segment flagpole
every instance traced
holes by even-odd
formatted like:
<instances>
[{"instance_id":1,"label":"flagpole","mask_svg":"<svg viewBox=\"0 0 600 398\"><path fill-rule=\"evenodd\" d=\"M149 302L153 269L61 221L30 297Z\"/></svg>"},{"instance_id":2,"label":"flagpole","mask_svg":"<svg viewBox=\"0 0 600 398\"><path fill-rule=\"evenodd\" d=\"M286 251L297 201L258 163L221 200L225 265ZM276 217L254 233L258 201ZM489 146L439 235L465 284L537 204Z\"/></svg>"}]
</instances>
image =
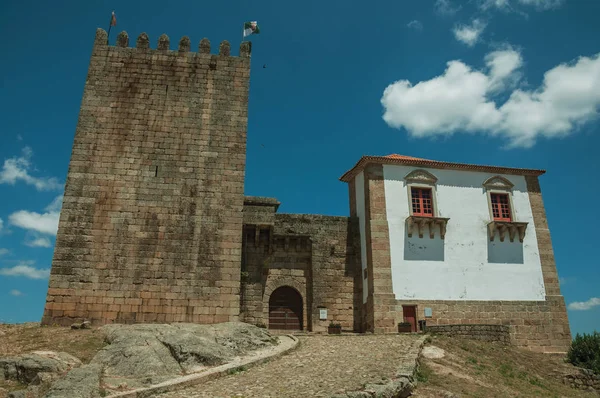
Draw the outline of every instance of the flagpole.
<instances>
[{"instance_id":1,"label":"flagpole","mask_svg":"<svg viewBox=\"0 0 600 398\"><path fill-rule=\"evenodd\" d=\"M109 22L109 26L107 34L107 45L109 45L109 38L112 26L114 11L112 11L111 17Z\"/></svg>"}]
</instances>

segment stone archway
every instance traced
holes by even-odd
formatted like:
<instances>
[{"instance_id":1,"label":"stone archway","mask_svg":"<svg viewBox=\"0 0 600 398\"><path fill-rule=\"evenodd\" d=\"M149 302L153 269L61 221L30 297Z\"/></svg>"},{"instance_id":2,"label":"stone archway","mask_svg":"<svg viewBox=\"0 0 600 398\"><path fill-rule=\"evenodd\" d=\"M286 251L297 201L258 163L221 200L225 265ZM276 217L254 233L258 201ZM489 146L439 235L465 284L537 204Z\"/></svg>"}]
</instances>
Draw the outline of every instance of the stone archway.
<instances>
[{"instance_id":1,"label":"stone archway","mask_svg":"<svg viewBox=\"0 0 600 398\"><path fill-rule=\"evenodd\" d=\"M311 330L310 326L307 321L310 318L307 312L306 291L306 284L302 281L298 281L297 278L291 277L281 277L267 278L263 299L262 307L263 311L263 323L268 326L269 322L269 305L272 294L280 287L287 287L292 288L300 295L302 304L301 319L301 324L302 330Z\"/></svg>"},{"instance_id":2,"label":"stone archway","mask_svg":"<svg viewBox=\"0 0 600 398\"><path fill-rule=\"evenodd\" d=\"M303 330L303 306L301 294L294 288L287 286L281 286L273 291L269 299L269 319L268 328L282 330Z\"/></svg>"}]
</instances>

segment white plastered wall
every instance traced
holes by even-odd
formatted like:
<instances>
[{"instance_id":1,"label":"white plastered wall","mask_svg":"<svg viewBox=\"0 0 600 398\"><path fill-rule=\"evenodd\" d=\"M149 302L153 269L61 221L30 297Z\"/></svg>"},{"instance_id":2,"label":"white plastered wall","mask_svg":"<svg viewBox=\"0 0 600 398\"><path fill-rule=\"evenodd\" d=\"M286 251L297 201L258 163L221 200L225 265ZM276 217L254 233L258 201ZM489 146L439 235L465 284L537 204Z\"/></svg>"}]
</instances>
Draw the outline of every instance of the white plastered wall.
<instances>
[{"instance_id":1,"label":"white plastered wall","mask_svg":"<svg viewBox=\"0 0 600 398\"><path fill-rule=\"evenodd\" d=\"M445 240L440 239L439 229L431 240L427 229L421 239L415 232L410 239L406 234L405 220L410 214L407 184L403 178L417 167L384 165L385 193L390 242L393 290L397 300L529 300L540 301L545 299L545 290L532 213L524 176L501 175L514 184L512 191L513 215L515 221L528 222L524 242L520 244L518 237L511 243L507 235L502 243L496 234L494 242L490 242L486 225L491 221L486 191L482 185L485 180L495 174L465 171L425 169L438 178L436 186L437 216L449 218Z\"/></svg>"}]
</instances>

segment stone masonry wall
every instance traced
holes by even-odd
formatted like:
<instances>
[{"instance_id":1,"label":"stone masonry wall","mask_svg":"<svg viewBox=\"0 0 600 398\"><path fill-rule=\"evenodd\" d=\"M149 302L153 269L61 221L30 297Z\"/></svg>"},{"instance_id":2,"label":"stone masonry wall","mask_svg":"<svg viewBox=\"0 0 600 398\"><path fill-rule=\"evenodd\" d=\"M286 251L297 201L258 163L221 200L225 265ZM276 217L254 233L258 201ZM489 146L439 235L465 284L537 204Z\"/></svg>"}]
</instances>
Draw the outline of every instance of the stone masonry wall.
<instances>
[{"instance_id":1,"label":"stone masonry wall","mask_svg":"<svg viewBox=\"0 0 600 398\"><path fill-rule=\"evenodd\" d=\"M310 236L311 246L311 266L312 270L307 280L307 290L309 294L310 302L307 301L308 325L312 325L312 331L325 331L330 321L339 322L344 330L354 330L354 317L360 303L356 301L357 297L354 284L355 272L360 272L360 267L356 257L359 252L358 233L358 220L353 218L315 215L293 214L276 214L275 235L303 235ZM324 321L319 320L319 307L327 307L328 319Z\"/></svg>"},{"instance_id":2,"label":"stone masonry wall","mask_svg":"<svg viewBox=\"0 0 600 398\"><path fill-rule=\"evenodd\" d=\"M367 255L367 273L368 293L366 306L362 308L366 312L364 330L376 333L388 333L397 331L394 320L395 298L393 293L391 263L389 232L385 196L383 169L382 165L369 165L364 172L364 179Z\"/></svg>"},{"instance_id":3,"label":"stone masonry wall","mask_svg":"<svg viewBox=\"0 0 600 398\"><path fill-rule=\"evenodd\" d=\"M566 318L566 308L562 296L547 296L546 301L444 301L440 300L432 301L418 300L410 301L397 301L396 322L403 322L402 305L417 305L417 320L426 319L427 327L435 325L451 325L455 324L468 325L482 324L487 325L503 325L510 326L511 342L517 346L540 352L554 353L567 351L571 340L569 327ZM424 318L424 309L427 307L432 309L432 318Z\"/></svg>"},{"instance_id":4,"label":"stone masonry wall","mask_svg":"<svg viewBox=\"0 0 600 398\"><path fill-rule=\"evenodd\" d=\"M508 326L500 325L487 325L478 324L474 325L447 325L427 326L426 329L427 333L438 334L454 337L462 337L477 340L499 342L506 343L510 343L510 329Z\"/></svg>"},{"instance_id":5,"label":"stone masonry wall","mask_svg":"<svg viewBox=\"0 0 600 398\"><path fill-rule=\"evenodd\" d=\"M242 217L250 56L250 43L242 43L239 57L231 56L228 42L221 43L218 55L210 55L210 43L205 39L200 42L199 53L191 53L188 37L181 38L178 51L170 51L168 38L164 35L158 40L158 49L151 49L146 34L139 35L135 48L127 48L129 39L125 33L118 35L116 47L108 46L106 32L99 29L96 35L71 156L43 320L44 324L68 324L75 319L89 319L96 323L170 322L175 321L209 323L238 320Z\"/></svg>"},{"instance_id":6,"label":"stone masonry wall","mask_svg":"<svg viewBox=\"0 0 600 398\"><path fill-rule=\"evenodd\" d=\"M268 306L270 295L277 288L283 286L290 286L297 290L303 298L303 329L310 330L311 325L306 324L309 317L307 313L307 303L311 303L312 297L312 292L309 288L310 284L312 246L308 236L272 236L272 230L267 228L256 228L253 224L244 228L242 275L242 283L241 316L243 321L258 325L268 325ZM258 230L258 239L255 238Z\"/></svg>"}]
</instances>

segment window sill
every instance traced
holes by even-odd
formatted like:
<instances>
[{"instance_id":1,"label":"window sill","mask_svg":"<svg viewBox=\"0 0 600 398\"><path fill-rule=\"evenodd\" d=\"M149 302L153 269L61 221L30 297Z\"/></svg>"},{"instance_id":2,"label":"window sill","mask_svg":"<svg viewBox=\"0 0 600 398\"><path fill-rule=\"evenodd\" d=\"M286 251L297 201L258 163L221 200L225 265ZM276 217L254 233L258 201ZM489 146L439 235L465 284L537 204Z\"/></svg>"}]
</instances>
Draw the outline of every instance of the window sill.
<instances>
[{"instance_id":1,"label":"window sill","mask_svg":"<svg viewBox=\"0 0 600 398\"><path fill-rule=\"evenodd\" d=\"M433 239L435 237L436 225L439 225L440 236L442 240L445 238L447 222L449 221L449 218L434 217L420 216L410 216L406 219L407 227L408 237L412 237L415 226L417 227L418 234L420 238L423 238L423 233L425 225L428 225L430 239Z\"/></svg>"},{"instance_id":2,"label":"window sill","mask_svg":"<svg viewBox=\"0 0 600 398\"><path fill-rule=\"evenodd\" d=\"M495 236L497 230L500 240L500 242L504 242L505 237L508 230L510 242L514 242L514 240L518 233L519 241L522 243L524 239L526 230L528 223L526 222L493 221L487 224L490 237L490 241L494 241Z\"/></svg>"}]
</instances>

